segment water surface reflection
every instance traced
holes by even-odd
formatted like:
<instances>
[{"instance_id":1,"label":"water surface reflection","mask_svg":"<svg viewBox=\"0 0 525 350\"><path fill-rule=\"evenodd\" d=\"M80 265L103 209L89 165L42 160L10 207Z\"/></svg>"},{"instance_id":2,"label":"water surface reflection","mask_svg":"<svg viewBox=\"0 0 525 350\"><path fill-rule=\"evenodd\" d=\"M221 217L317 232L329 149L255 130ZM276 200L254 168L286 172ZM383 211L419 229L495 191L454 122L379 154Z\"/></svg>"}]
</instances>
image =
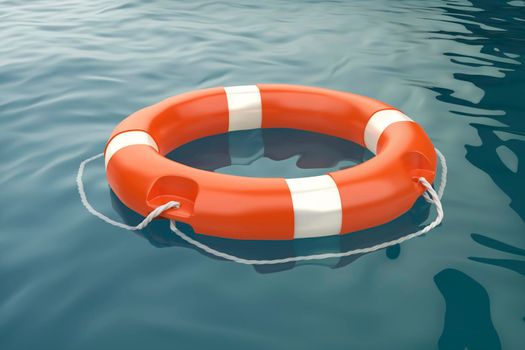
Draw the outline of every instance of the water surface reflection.
<instances>
[{"instance_id":1,"label":"water surface reflection","mask_svg":"<svg viewBox=\"0 0 525 350\"><path fill-rule=\"evenodd\" d=\"M479 89L479 94L463 94L445 87L428 87L438 93L437 99L450 105L450 112L456 115L476 118L480 121L469 124L476 129L481 141L480 145L465 144L467 152L466 159L491 177L496 185L502 189L511 199L510 205L525 221L525 187L522 182L525 177L522 164L525 160L525 117L523 107L523 84L525 80L525 71L522 60L525 55L525 25L522 18L515 16L524 12L519 3L501 3L483 0L473 0L471 5L459 5L452 1L453 6L441 7L451 23L460 24L466 31L451 31L441 30L432 32L432 38L437 40L442 39L452 40L470 47L479 46L479 55L471 55L458 52L446 52L445 56L450 57L450 61L458 66L454 79L472 84Z\"/></svg>"},{"instance_id":2,"label":"water surface reflection","mask_svg":"<svg viewBox=\"0 0 525 350\"><path fill-rule=\"evenodd\" d=\"M496 350L501 348L499 337L492 322L490 310L490 303L488 294L483 286L465 273L453 268L447 268L435 275L434 280L439 290L445 299L446 309L443 331L439 340L439 348L444 350L453 349L469 349L473 350L486 349Z\"/></svg>"}]
</instances>

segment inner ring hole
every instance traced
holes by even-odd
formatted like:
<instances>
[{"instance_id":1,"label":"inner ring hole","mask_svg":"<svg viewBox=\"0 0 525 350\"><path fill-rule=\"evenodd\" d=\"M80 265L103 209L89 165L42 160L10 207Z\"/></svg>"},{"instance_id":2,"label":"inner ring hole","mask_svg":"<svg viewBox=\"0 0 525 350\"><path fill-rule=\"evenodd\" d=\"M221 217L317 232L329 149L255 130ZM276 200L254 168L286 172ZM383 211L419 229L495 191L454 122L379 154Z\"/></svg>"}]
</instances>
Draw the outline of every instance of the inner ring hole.
<instances>
[{"instance_id":1,"label":"inner ring hole","mask_svg":"<svg viewBox=\"0 0 525 350\"><path fill-rule=\"evenodd\" d=\"M166 155L170 159L189 166L204 170L227 174L251 177L275 177L292 178L314 176L352 167L369 159L374 156L369 150L353 142L340 138L323 134L293 129L257 129L238 131L205 137L183 145Z\"/></svg>"}]
</instances>

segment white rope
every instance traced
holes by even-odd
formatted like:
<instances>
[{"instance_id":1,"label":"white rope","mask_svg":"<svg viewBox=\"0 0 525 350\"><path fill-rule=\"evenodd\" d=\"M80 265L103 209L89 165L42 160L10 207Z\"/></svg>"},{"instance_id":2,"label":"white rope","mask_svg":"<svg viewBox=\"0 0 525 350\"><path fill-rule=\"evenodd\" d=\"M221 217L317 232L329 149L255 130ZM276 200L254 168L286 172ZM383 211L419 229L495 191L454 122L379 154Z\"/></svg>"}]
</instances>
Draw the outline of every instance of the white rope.
<instances>
[{"instance_id":1,"label":"white rope","mask_svg":"<svg viewBox=\"0 0 525 350\"><path fill-rule=\"evenodd\" d=\"M441 164L441 177L439 186L437 192L432 186L424 177L420 177L419 181L426 189L424 196L428 202L435 205L437 214L435 219L421 230L404 236L397 239L381 243L373 246L335 253L326 253L267 260L246 259L222 252L212 248L188 236L178 229L177 229L174 221L170 221L170 228L175 234L188 243L211 255L241 264L256 265L265 265L278 264L301 261L316 260L320 260L332 258L339 258L353 255L369 253L402 243L411 239L427 233L436 227L442 222L444 215L441 199L443 195L447 180L448 171L445 156L437 149L435 149ZM166 210L180 207L180 203L175 201L171 201L154 209L142 222L135 226L127 225L109 218L92 207L87 198L82 180L85 168L87 164L103 156L103 152L87 159L81 162L78 171L76 181L82 204L89 212L107 223L124 229L133 231L142 229Z\"/></svg>"},{"instance_id":2,"label":"white rope","mask_svg":"<svg viewBox=\"0 0 525 350\"><path fill-rule=\"evenodd\" d=\"M444 193L445 187L446 187L448 171L446 160L443 154L436 148L435 149L436 153L439 159L441 166L441 172L440 183L438 187L438 191L437 192L439 199L441 199ZM426 191L423 195L424 198L427 202L432 203L432 201L427 192L426 194Z\"/></svg>"}]
</instances>

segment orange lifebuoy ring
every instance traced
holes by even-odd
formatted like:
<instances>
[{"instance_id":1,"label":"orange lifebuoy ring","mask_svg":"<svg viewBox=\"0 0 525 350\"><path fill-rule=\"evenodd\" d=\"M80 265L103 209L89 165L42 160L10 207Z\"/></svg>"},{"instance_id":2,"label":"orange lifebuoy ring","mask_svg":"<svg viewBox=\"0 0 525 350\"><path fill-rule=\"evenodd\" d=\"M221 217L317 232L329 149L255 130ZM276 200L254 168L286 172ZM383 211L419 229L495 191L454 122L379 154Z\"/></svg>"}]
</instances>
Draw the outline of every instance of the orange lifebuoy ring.
<instances>
[{"instance_id":1,"label":"orange lifebuoy ring","mask_svg":"<svg viewBox=\"0 0 525 350\"><path fill-rule=\"evenodd\" d=\"M373 99L349 93L310 87L287 85L260 84L256 85L208 89L175 96L138 111L121 122L112 133L105 150L106 173L111 188L125 205L144 216L167 201L180 201L180 208L165 211L162 217L190 224L196 232L226 238L276 240L323 236L347 233L383 224L405 213L426 189L417 181L420 176L433 183L436 170L436 154L432 143L421 127L397 109ZM276 178L251 178L215 173L190 167L170 160L163 156L179 146L195 139L215 134L254 128L293 128L322 133L346 139L366 147L377 156L354 167L318 176L292 179Z\"/></svg>"}]
</instances>

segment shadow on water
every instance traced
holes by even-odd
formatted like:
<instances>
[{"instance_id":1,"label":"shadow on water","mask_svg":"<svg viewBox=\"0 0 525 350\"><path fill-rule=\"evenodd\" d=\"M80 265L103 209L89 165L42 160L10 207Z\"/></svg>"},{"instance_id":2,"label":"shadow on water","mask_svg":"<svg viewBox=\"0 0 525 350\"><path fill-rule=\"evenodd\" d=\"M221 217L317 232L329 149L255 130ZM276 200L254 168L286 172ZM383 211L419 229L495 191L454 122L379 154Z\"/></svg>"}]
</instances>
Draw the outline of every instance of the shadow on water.
<instances>
[{"instance_id":1,"label":"shadow on water","mask_svg":"<svg viewBox=\"0 0 525 350\"><path fill-rule=\"evenodd\" d=\"M459 66L458 72L453 74L455 80L469 83L482 90L480 100L463 98L453 90L441 87L428 87L438 94L437 99L451 105L451 113L462 117L471 117L480 121L469 124L476 130L481 141L479 145L466 145L466 160L490 176L493 181L511 200L510 207L525 221L525 187L522 183L525 177L522 164L525 159L525 116L523 112L523 92L522 87L525 77L522 60L525 54L525 25L517 10L524 8L487 0L471 0L467 6L454 3L441 8L453 23L460 24L467 31L434 31L435 39L449 39L461 43L470 48L479 47L479 52L470 54L451 52L444 53L453 63ZM446 302L445 324L439 343L440 349L501 349L500 341L491 319L488 293L482 285L464 273L454 269L445 269L436 275L434 279ZM493 250L525 257L525 250L475 232L471 237L477 243ZM468 257L472 261L504 268L525 276L525 261L514 259L499 259L483 257Z\"/></svg>"},{"instance_id":2,"label":"shadow on water","mask_svg":"<svg viewBox=\"0 0 525 350\"><path fill-rule=\"evenodd\" d=\"M435 275L434 280L446 303L446 310L443 330L438 343L440 349L455 349L459 350L466 349L474 350L479 349L490 349L492 350L501 349L500 339L495 329L491 319L489 295L482 285L464 273L458 270L449 268L442 271Z\"/></svg>"},{"instance_id":3,"label":"shadow on water","mask_svg":"<svg viewBox=\"0 0 525 350\"><path fill-rule=\"evenodd\" d=\"M347 141L324 135L289 129L264 129L217 135L194 141L172 152L168 157L191 166L211 171L217 171L247 176L275 176L294 177L318 175L326 172L349 167L362 162L372 156L366 149ZM385 225L347 235L290 241L249 241L231 240L195 234L190 226L182 223L177 223L177 227L190 236L217 250L248 259L275 259L293 256L345 251L373 245L397 238L417 230L428 219L430 206L423 200L419 200L408 213ZM205 255L207 254L189 245L170 230L166 221L160 219L138 233L156 247L182 247L195 249ZM332 268L347 266L359 257L358 255L323 261L280 264L276 265L254 266L256 272L267 273L288 270L297 266L308 264L323 265ZM126 223L134 224L140 221L141 217L123 205L113 192L111 192L112 205ZM401 253L401 249L399 245L388 248L385 253L389 259L396 259Z\"/></svg>"},{"instance_id":4,"label":"shadow on water","mask_svg":"<svg viewBox=\"0 0 525 350\"><path fill-rule=\"evenodd\" d=\"M489 125L481 122L469 124L476 129L481 140L481 146L466 145L467 160L490 176L496 185L502 189L511 199L511 206L525 221L525 188L522 184L524 176L522 164L525 160L525 117L523 109L523 92L521 88L525 79L525 70L521 61L525 54L525 26L523 20L516 17L518 9L524 8L489 0L471 0L471 5L460 5L456 3L442 7L451 22L464 26L468 32L444 31L436 31L430 32L438 38L450 39L470 47L480 46L480 52L474 56L453 52L446 53L450 60L468 70L472 68L490 68L493 74L454 73L454 79L470 83L483 90L483 95L479 101L473 101L461 98L453 90L437 87L428 88L438 93L437 99L455 106L467 107L460 110L451 110L451 113L462 116L489 118L495 120Z\"/></svg>"},{"instance_id":5,"label":"shadow on water","mask_svg":"<svg viewBox=\"0 0 525 350\"><path fill-rule=\"evenodd\" d=\"M495 250L525 257L525 250L483 235L474 233L470 236L474 239L473 240L482 245ZM477 257L469 257L469 259L474 261L492 265L504 268L518 273L525 277L525 260L507 259L500 259Z\"/></svg>"}]
</instances>

